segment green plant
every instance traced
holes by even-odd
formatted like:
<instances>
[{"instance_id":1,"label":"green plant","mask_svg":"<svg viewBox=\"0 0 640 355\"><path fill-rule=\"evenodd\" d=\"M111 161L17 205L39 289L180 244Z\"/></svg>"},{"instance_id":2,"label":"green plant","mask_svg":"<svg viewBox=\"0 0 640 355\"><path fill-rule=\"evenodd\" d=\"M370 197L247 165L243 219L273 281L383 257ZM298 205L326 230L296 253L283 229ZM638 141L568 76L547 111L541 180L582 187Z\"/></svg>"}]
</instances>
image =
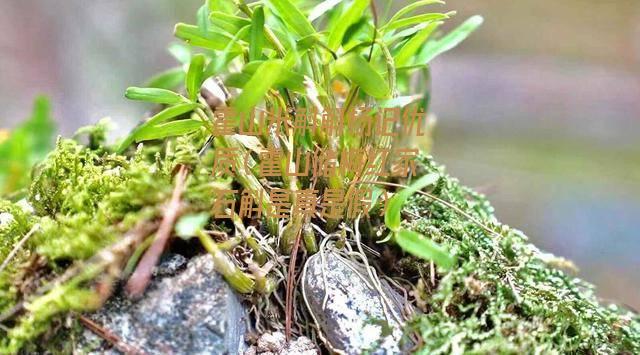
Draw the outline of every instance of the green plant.
<instances>
[{"instance_id":1,"label":"green plant","mask_svg":"<svg viewBox=\"0 0 640 355\"><path fill-rule=\"evenodd\" d=\"M366 105L374 111L416 104L427 112L429 61L458 44L482 23L480 16L471 18L446 35L438 29L454 12L419 13L443 4L436 0L415 1L390 17L369 0L311 2L286 0L245 1L209 0L197 11L197 24L176 24L175 36L185 42L169 47L181 65L152 77L144 87L130 87L124 96L153 104L156 112L114 147L105 142L106 121L78 132L89 137L88 146L60 137L51 153L35 167L29 188L27 172L48 148L49 120L41 100L31 122L14 132L0 148L21 168L14 171L0 164L0 177L11 176L21 183L4 185L9 201L0 202L4 220L0 234L0 255L14 255L0 272L0 308L0 352L41 351L36 340L69 312L95 310L109 297L115 280L127 280L127 291L140 295L162 250L174 235L183 239L197 238L205 252L212 254L217 269L238 292L253 294L256 312L281 312L289 332L296 314L293 295L302 249L314 254L330 232L338 245L366 243L371 249L385 250L386 260L362 253L361 257L378 267L383 263L394 265L387 274L404 278L412 291L410 300L422 311L407 330L419 334L423 353L452 352L640 352L640 326L636 316L616 306L604 307L582 281L556 269L560 259L544 257L521 233L499 223L485 198L464 187L426 156L419 157L415 181L401 178L381 179L357 165L353 170L337 170L316 180L309 177L260 175L260 164L266 164L259 152L274 147L282 152L278 168L297 165L295 148L307 152L334 149L338 165L348 165L340 152L363 148L390 148L409 139L407 135L362 137L343 129L335 133L312 128L298 132L287 126L260 132L256 137L218 134L218 114L225 105L233 109L234 129L256 123L257 118L247 114L255 108L288 114L292 119L301 113L341 108L345 115ZM294 214L282 223L269 215L273 207L267 191L277 187L296 195L307 189L332 190L350 199L360 186L373 186L371 210L354 217L344 213L328 220ZM248 190L261 212L261 217L241 217L236 210L229 210L231 219L219 220L214 198L224 190ZM217 154L227 149L235 149L234 164L244 165L240 157L249 157L248 169L231 177L210 174ZM348 234L356 222L363 231L363 239ZM260 317L264 327L282 328L278 322ZM249 234L249 223L266 227ZM297 324L302 332L313 332L312 326ZM286 305L279 308L273 299L285 299ZM36 212L29 218L27 201ZM385 216L376 213L386 204ZM212 83L221 93L211 93ZM291 199L291 211L299 206ZM324 232L317 235L311 225ZM383 200L382 194L396 193Z\"/></svg>"}]
</instances>

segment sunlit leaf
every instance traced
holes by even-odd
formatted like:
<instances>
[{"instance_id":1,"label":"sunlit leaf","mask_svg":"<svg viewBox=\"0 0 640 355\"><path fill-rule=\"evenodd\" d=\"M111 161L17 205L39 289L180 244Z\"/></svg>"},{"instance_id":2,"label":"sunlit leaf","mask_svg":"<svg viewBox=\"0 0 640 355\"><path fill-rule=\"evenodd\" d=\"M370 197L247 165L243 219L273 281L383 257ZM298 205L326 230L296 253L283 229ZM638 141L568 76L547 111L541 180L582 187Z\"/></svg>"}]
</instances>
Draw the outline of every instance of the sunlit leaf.
<instances>
[{"instance_id":1,"label":"sunlit leaf","mask_svg":"<svg viewBox=\"0 0 640 355\"><path fill-rule=\"evenodd\" d=\"M182 23L178 23L175 27L174 33L176 37L185 41L185 42L194 46L210 49L219 50L223 50L231 38L221 33L210 31L204 32L196 26L186 24ZM240 51L241 47L239 46L233 49Z\"/></svg>"},{"instance_id":2,"label":"sunlit leaf","mask_svg":"<svg viewBox=\"0 0 640 355\"><path fill-rule=\"evenodd\" d=\"M196 54L192 59L187 73L186 80L186 87L190 100L196 101L202 84L203 78L203 72L205 63L205 59L204 55L200 54Z\"/></svg>"},{"instance_id":3,"label":"sunlit leaf","mask_svg":"<svg viewBox=\"0 0 640 355\"><path fill-rule=\"evenodd\" d=\"M233 50L236 46L236 44L240 38L242 38L249 29L252 26L248 25L241 29L229 42L223 51L214 57L207 67L205 71L205 77L209 77L218 74L225 69L228 65L240 52L236 52Z\"/></svg>"},{"instance_id":4,"label":"sunlit leaf","mask_svg":"<svg viewBox=\"0 0 640 355\"><path fill-rule=\"evenodd\" d=\"M163 89L172 90L184 83L186 75L182 67L177 67L160 73L156 75L149 79L145 85L145 87L154 88L159 88Z\"/></svg>"},{"instance_id":5,"label":"sunlit leaf","mask_svg":"<svg viewBox=\"0 0 640 355\"><path fill-rule=\"evenodd\" d=\"M385 27L384 25L383 31L387 32L396 29L417 24L434 21L442 20L447 19L456 12L451 12L446 14L440 13L431 13L419 15L412 17L399 19L388 23Z\"/></svg>"},{"instance_id":6,"label":"sunlit leaf","mask_svg":"<svg viewBox=\"0 0 640 355\"><path fill-rule=\"evenodd\" d=\"M247 112L255 107L264 97L267 92L278 80L284 65L283 60L269 60L261 64L257 69L254 74L244 87L242 92L235 100L233 106L240 112Z\"/></svg>"},{"instance_id":7,"label":"sunlit leaf","mask_svg":"<svg viewBox=\"0 0 640 355\"><path fill-rule=\"evenodd\" d=\"M187 99L181 95L169 90L157 88L150 88L128 87L125 93L125 97L132 100L142 101L163 104L174 105L179 103L188 102L188 99Z\"/></svg>"},{"instance_id":8,"label":"sunlit leaf","mask_svg":"<svg viewBox=\"0 0 640 355\"><path fill-rule=\"evenodd\" d=\"M210 11L207 5L205 4L205 5L201 6L197 12L196 16L197 20L197 25L200 29L201 31L206 32L209 30L209 15Z\"/></svg>"},{"instance_id":9,"label":"sunlit leaf","mask_svg":"<svg viewBox=\"0 0 640 355\"><path fill-rule=\"evenodd\" d=\"M449 270L455 265L455 259L445 248L423 235L419 233L404 229L401 229L395 233L395 241L403 250L415 256L428 261L432 261L442 269Z\"/></svg>"},{"instance_id":10,"label":"sunlit leaf","mask_svg":"<svg viewBox=\"0 0 640 355\"><path fill-rule=\"evenodd\" d=\"M373 66L357 53L350 53L345 56L340 57L336 62L335 67L336 71L343 75L361 88L367 94L375 98L386 98L389 94L389 88L387 83L383 78L373 67Z\"/></svg>"},{"instance_id":11,"label":"sunlit leaf","mask_svg":"<svg viewBox=\"0 0 640 355\"><path fill-rule=\"evenodd\" d=\"M264 7L259 7L254 10L253 15L251 26L250 40L249 47L249 60L252 61L261 59L264 42L264 24L265 20L264 15Z\"/></svg>"},{"instance_id":12,"label":"sunlit leaf","mask_svg":"<svg viewBox=\"0 0 640 355\"><path fill-rule=\"evenodd\" d=\"M454 48L463 41L480 26L481 26L484 20L482 16L473 16L446 35L440 39L428 42L426 46L421 50L416 63L422 64L426 64L439 55Z\"/></svg>"},{"instance_id":13,"label":"sunlit leaf","mask_svg":"<svg viewBox=\"0 0 640 355\"><path fill-rule=\"evenodd\" d=\"M165 109L155 115L144 123L133 130L121 143L117 149L117 153L122 153L129 145L135 141L139 134L144 134L148 130L153 130L155 126L165 122L173 118L178 117L194 110L199 105L195 103L183 103Z\"/></svg>"},{"instance_id":14,"label":"sunlit leaf","mask_svg":"<svg viewBox=\"0 0 640 355\"><path fill-rule=\"evenodd\" d=\"M175 227L176 235L184 239L188 239L195 236L201 230L206 226L210 218L209 213L199 213L197 214L190 214L182 216L177 222Z\"/></svg>"},{"instance_id":15,"label":"sunlit leaf","mask_svg":"<svg viewBox=\"0 0 640 355\"><path fill-rule=\"evenodd\" d=\"M421 7L433 4L444 4L444 1L438 0L422 0L413 2L406 6L401 9L396 13L393 16L388 22L393 22L405 15L410 13L420 8Z\"/></svg>"},{"instance_id":16,"label":"sunlit leaf","mask_svg":"<svg viewBox=\"0 0 640 355\"><path fill-rule=\"evenodd\" d=\"M190 63L192 54L191 48L187 44L181 43L176 42L169 45L168 50L171 55L180 63L184 65L188 65Z\"/></svg>"},{"instance_id":17,"label":"sunlit leaf","mask_svg":"<svg viewBox=\"0 0 640 355\"><path fill-rule=\"evenodd\" d=\"M391 99L378 101L378 107L383 108L402 108L408 105L418 101L424 99L424 95L411 95L409 96L402 96Z\"/></svg>"},{"instance_id":18,"label":"sunlit leaf","mask_svg":"<svg viewBox=\"0 0 640 355\"><path fill-rule=\"evenodd\" d=\"M304 37L316 32L314 28L307 18L301 13L297 6L293 5L289 0L268 0L267 2L272 5L279 17L283 19L287 25L291 27L299 36Z\"/></svg>"},{"instance_id":19,"label":"sunlit leaf","mask_svg":"<svg viewBox=\"0 0 640 355\"><path fill-rule=\"evenodd\" d=\"M148 140L160 139L168 137L184 135L195 131L203 126L203 122L196 119L185 119L183 120L173 121L166 123L148 127L148 128L136 134L135 141L138 142Z\"/></svg>"},{"instance_id":20,"label":"sunlit leaf","mask_svg":"<svg viewBox=\"0 0 640 355\"><path fill-rule=\"evenodd\" d=\"M304 86L304 76L296 71L290 70L283 67L280 73L280 76L275 83L274 86L287 88L293 90L297 92L303 92L306 90ZM243 68L242 72L249 75L249 77L253 75L264 61L255 61L246 64ZM244 76L241 78L245 78L248 76ZM243 87L243 85L239 87Z\"/></svg>"},{"instance_id":21,"label":"sunlit leaf","mask_svg":"<svg viewBox=\"0 0 640 355\"><path fill-rule=\"evenodd\" d=\"M328 47L335 52L340 46L346 33L350 26L361 20L364 12L369 5L371 0L355 0L353 3L337 23L329 35L328 42Z\"/></svg>"},{"instance_id":22,"label":"sunlit leaf","mask_svg":"<svg viewBox=\"0 0 640 355\"><path fill-rule=\"evenodd\" d=\"M310 22L312 22L319 18L342 2L344 0L325 0L319 4L314 7L310 12L308 18Z\"/></svg>"},{"instance_id":23,"label":"sunlit leaf","mask_svg":"<svg viewBox=\"0 0 640 355\"><path fill-rule=\"evenodd\" d=\"M251 21L245 18L240 17L221 12L212 12L209 17L213 25L216 26L233 35L238 32L241 28L251 24Z\"/></svg>"},{"instance_id":24,"label":"sunlit leaf","mask_svg":"<svg viewBox=\"0 0 640 355\"><path fill-rule=\"evenodd\" d=\"M437 28L443 23L441 22L433 22L423 29L418 32L405 43L399 51L394 58L395 65L399 67L403 66L409 63L422 47L429 37L434 31Z\"/></svg>"},{"instance_id":25,"label":"sunlit leaf","mask_svg":"<svg viewBox=\"0 0 640 355\"><path fill-rule=\"evenodd\" d=\"M385 214L385 225L394 232L399 230L401 225L401 211L408 198L416 192L428 186L436 183L439 178L439 174L435 173L425 175L416 181L407 188L396 193L389 201Z\"/></svg>"}]
</instances>

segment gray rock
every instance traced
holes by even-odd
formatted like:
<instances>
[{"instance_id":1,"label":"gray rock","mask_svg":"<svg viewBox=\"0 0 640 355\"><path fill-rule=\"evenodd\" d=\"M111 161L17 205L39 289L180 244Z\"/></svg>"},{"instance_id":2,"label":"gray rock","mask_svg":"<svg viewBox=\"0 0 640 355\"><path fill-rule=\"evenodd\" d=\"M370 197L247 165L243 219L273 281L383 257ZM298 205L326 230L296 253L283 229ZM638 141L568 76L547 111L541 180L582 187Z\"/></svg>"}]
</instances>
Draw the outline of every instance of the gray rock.
<instances>
[{"instance_id":1,"label":"gray rock","mask_svg":"<svg viewBox=\"0 0 640 355\"><path fill-rule=\"evenodd\" d=\"M402 298L383 280L380 286L384 299L368 275L364 266L344 258L334 252L326 251L323 256L318 253L309 258L305 266L302 283L303 293L308 308L322 332L325 343L332 351L349 354L395 354L403 352L406 348L400 344L403 337ZM322 306L326 296L326 306Z\"/></svg>"},{"instance_id":2,"label":"gray rock","mask_svg":"<svg viewBox=\"0 0 640 355\"><path fill-rule=\"evenodd\" d=\"M250 347L245 351L244 355L315 355L319 354L319 351L315 344L307 337L303 336L293 339L287 343L285 333L276 331L276 332L261 334L257 341L257 344Z\"/></svg>"},{"instance_id":3,"label":"gray rock","mask_svg":"<svg viewBox=\"0 0 640 355\"><path fill-rule=\"evenodd\" d=\"M167 258L157 269L156 275L142 299L133 302L121 294L117 295L104 306L99 312L89 315L92 320L116 336L127 345L147 354L240 354L246 349L244 338L246 327L247 315L238 297L219 274L215 271L212 258L208 255L193 257L183 269L180 258ZM87 351L88 344L95 343L96 337L85 332L86 336L80 344L85 347L79 350ZM94 350L102 353L101 348L88 346Z\"/></svg>"}]
</instances>

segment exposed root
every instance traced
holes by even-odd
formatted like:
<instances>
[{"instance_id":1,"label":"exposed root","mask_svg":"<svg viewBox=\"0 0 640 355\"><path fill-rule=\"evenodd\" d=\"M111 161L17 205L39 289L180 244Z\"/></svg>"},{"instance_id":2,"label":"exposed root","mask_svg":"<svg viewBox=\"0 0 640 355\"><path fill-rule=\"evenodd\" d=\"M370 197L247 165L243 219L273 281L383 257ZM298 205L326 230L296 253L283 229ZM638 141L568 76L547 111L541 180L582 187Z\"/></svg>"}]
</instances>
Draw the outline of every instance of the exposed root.
<instances>
[{"instance_id":1,"label":"exposed root","mask_svg":"<svg viewBox=\"0 0 640 355\"><path fill-rule=\"evenodd\" d=\"M133 298L140 297L144 292L151 278L152 272L167 244L173 230L173 227L179 214L181 196L185 189L186 181L188 173L188 169L185 165L181 165L176 176L176 182L171 199L167 207L154 241L144 254L137 267L129 279L126 285L126 290L129 296Z\"/></svg>"},{"instance_id":2,"label":"exposed root","mask_svg":"<svg viewBox=\"0 0 640 355\"><path fill-rule=\"evenodd\" d=\"M120 351L128 355L142 355L146 353L127 343L123 341L116 335L92 320L82 315L78 315L78 320L88 329L101 338L108 342Z\"/></svg>"}]
</instances>

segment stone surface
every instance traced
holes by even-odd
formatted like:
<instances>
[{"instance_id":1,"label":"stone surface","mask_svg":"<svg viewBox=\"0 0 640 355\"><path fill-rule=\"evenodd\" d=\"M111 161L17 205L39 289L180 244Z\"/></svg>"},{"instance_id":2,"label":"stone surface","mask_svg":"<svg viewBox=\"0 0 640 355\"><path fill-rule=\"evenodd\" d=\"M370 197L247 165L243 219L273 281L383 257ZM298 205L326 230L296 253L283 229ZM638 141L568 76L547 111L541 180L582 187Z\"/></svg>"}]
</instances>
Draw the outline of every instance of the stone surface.
<instances>
[{"instance_id":1,"label":"stone surface","mask_svg":"<svg viewBox=\"0 0 640 355\"><path fill-rule=\"evenodd\" d=\"M370 279L364 266L344 258L333 252L326 251L323 256L319 253L309 258L303 272L302 288L308 308L314 317L323 334L325 344L332 350L350 354L393 354L402 353L405 348L399 344L403 337L402 303L401 298L386 282L381 281L381 289L387 300L385 301ZM326 307L322 306L326 295Z\"/></svg>"},{"instance_id":2,"label":"stone surface","mask_svg":"<svg viewBox=\"0 0 640 355\"><path fill-rule=\"evenodd\" d=\"M244 338L246 330L247 315L239 299L220 275L215 271L212 258L207 254L193 258L187 262L180 256L165 258L154 273L156 275L142 299L138 301L131 301L121 294L117 295L104 306L100 311L89 316L94 321L119 338L128 345L148 354L240 354L246 349ZM99 353L104 353L104 343L96 347L97 337L87 330L79 350L93 350Z\"/></svg>"},{"instance_id":3,"label":"stone surface","mask_svg":"<svg viewBox=\"0 0 640 355\"><path fill-rule=\"evenodd\" d=\"M281 332L263 333L258 339L256 345L249 347L243 355L314 355L319 354L319 351L314 343L309 338L302 336L292 340L287 344L285 334Z\"/></svg>"}]
</instances>

